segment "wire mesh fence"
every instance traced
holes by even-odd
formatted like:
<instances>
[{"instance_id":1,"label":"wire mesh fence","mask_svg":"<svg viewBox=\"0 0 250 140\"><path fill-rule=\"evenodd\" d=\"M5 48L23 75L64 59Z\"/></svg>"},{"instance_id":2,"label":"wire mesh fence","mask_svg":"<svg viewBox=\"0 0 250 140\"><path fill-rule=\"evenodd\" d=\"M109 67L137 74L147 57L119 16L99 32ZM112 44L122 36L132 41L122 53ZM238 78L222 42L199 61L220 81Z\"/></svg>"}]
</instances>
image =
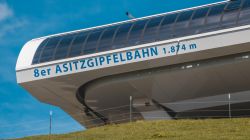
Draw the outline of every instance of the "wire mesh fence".
<instances>
[{"instance_id":1,"label":"wire mesh fence","mask_svg":"<svg viewBox=\"0 0 250 140\"><path fill-rule=\"evenodd\" d=\"M202 108L197 107L197 109L177 111L173 109L167 111L162 108L160 108L149 110L145 109L144 111L137 108L143 107L147 109L148 105L142 104L131 104L119 106L100 109L96 109L95 111L101 114L109 119L108 122L103 122L102 119L95 116L86 116L83 109L80 113L71 114L71 116L85 116L83 120L78 122L82 124L85 124L84 127L89 128L101 126L106 125L123 123L132 121L143 120L158 120L181 119L194 119L217 118L235 118L250 117L250 106L240 106L235 108L234 103L250 102L250 100L239 100L235 101L230 101L230 109L229 106L228 101L194 102L170 103L160 103L165 106L172 105L197 105L204 104L223 103L224 107ZM31 132L35 135L48 130L49 129L49 125L42 127L38 128L35 126L41 126L38 124L49 124L49 119L43 120L38 120L26 122L22 122L14 124L10 124L6 125L0 124L0 129L8 128L8 130L14 127L18 127L27 124L35 127L29 128L16 131L12 131L0 132L0 135L11 135L15 136L17 134L27 132ZM53 123L52 126L52 130L63 130L66 127L74 127L75 124L69 123L63 123L59 124ZM163 115L161 114L167 114L171 112L177 113L175 116ZM62 120L66 118L65 116L59 116L55 118ZM155 111L161 115L154 115ZM146 114L151 114L151 115L144 116ZM132 111L129 109L132 108Z\"/></svg>"}]
</instances>

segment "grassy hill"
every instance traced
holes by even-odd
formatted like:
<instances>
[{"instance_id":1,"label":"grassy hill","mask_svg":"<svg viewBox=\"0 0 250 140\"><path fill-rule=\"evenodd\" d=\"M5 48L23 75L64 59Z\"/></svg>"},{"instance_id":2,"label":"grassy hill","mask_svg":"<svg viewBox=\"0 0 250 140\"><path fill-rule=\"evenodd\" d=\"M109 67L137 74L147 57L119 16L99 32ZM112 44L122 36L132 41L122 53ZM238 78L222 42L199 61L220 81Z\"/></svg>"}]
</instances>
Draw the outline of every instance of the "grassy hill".
<instances>
[{"instance_id":1,"label":"grassy hill","mask_svg":"<svg viewBox=\"0 0 250 140\"><path fill-rule=\"evenodd\" d=\"M136 122L117 125L111 125L95 128L89 129L85 131L59 135L52 135L50 140L142 140L146 139L149 140L153 139L160 140L184 140L217 140L215 139L224 140L243 140L250 139L250 118L238 118L236 119L217 119L195 120L172 120L150 121L138 121ZM18 139L19 140L47 140L50 138L47 136L35 136L33 137L29 137Z\"/></svg>"}]
</instances>

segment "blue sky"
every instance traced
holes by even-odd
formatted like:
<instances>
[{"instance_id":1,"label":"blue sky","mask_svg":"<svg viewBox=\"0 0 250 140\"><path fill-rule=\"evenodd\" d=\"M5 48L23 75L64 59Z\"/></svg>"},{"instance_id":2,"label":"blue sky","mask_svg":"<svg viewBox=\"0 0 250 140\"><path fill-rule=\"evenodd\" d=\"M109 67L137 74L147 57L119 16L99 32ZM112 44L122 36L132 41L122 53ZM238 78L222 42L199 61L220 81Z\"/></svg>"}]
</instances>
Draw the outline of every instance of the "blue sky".
<instances>
[{"instance_id":1,"label":"blue sky","mask_svg":"<svg viewBox=\"0 0 250 140\"><path fill-rule=\"evenodd\" d=\"M0 0L0 69L0 138L11 138L42 134L47 134L49 130L48 128L49 122L49 110L53 110L53 124L52 133L62 133L83 130L85 129L60 109L56 107L49 105L40 102L19 86L16 84L15 69L16 61L20 50L24 44L24 43L33 38L63 32L79 29L126 20L125 12L130 11L136 17L141 17L179 9L215 2L219 0L151 0L144 1L142 0L60 0Z\"/></svg>"}]
</instances>

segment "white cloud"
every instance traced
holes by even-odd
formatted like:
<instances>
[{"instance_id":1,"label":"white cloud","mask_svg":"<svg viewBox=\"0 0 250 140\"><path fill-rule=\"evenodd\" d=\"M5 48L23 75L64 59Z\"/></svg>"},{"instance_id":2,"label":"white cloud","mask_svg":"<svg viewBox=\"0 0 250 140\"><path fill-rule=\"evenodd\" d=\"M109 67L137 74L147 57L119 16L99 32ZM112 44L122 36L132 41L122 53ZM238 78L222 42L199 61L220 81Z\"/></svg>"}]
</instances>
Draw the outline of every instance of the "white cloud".
<instances>
[{"instance_id":1,"label":"white cloud","mask_svg":"<svg viewBox=\"0 0 250 140\"><path fill-rule=\"evenodd\" d=\"M1 28L0 29L0 39L4 37L5 36L7 35L5 34L12 33L16 33L17 29L18 29L26 25L27 23L28 22L24 19L15 19L17 18L13 19L9 22L7 23L0 24Z\"/></svg>"},{"instance_id":2,"label":"white cloud","mask_svg":"<svg viewBox=\"0 0 250 140\"><path fill-rule=\"evenodd\" d=\"M0 3L0 21L2 21L12 16L13 15L13 11L11 9L6 3Z\"/></svg>"}]
</instances>

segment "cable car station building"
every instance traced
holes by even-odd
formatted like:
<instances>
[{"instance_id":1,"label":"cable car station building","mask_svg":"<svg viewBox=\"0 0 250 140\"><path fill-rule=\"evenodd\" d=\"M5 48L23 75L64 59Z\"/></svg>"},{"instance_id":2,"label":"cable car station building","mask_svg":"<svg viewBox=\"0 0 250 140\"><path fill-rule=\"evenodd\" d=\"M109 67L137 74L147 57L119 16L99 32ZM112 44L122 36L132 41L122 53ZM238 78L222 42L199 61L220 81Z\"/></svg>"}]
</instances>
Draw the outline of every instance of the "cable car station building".
<instances>
[{"instance_id":1,"label":"cable car station building","mask_svg":"<svg viewBox=\"0 0 250 140\"><path fill-rule=\"evenodd\" d=\"M129 96L133 97L132 107L133 111L133 119L162 119L171 118L228 116L228 105L230 101L232 117L250 114L248 110L250 97L250 0L236 0L216 3L130 20L96 27L59 34L33 39L25 44L21 51L16 64L16 74L18 83L40 101L60 107L85 127L92 127L114 122L118 123L129 121Z\"/></svg>"}]
</instances>

